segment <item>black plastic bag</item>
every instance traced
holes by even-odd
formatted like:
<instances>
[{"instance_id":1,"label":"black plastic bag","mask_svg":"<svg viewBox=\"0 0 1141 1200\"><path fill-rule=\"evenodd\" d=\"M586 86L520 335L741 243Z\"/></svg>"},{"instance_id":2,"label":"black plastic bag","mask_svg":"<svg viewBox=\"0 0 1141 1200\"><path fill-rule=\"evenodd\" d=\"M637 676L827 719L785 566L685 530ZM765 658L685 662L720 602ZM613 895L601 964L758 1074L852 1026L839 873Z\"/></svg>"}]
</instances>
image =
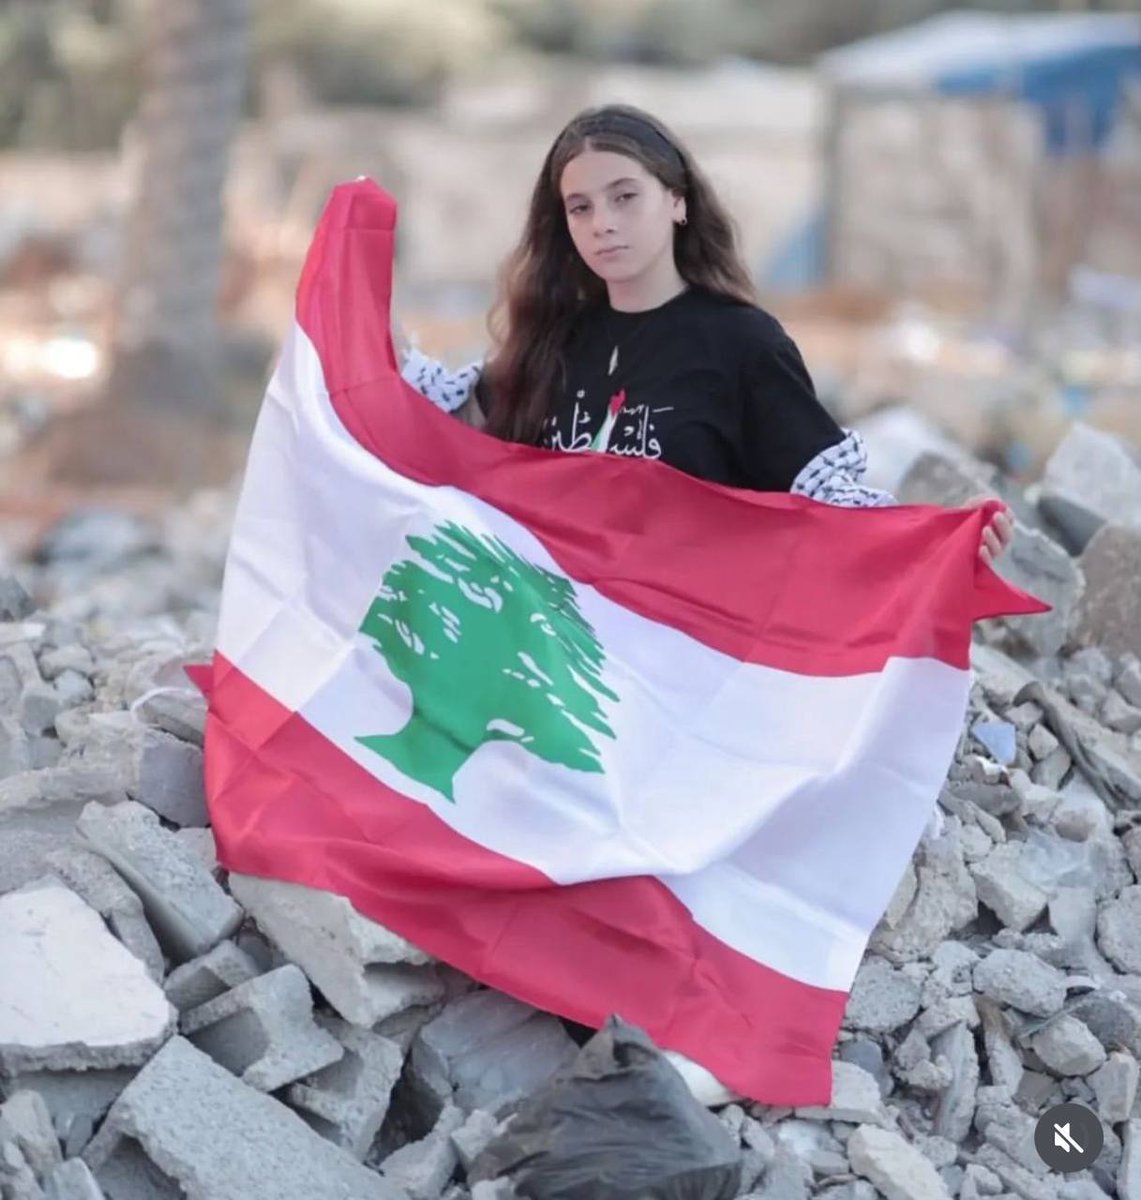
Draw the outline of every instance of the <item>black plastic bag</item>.
<instances>
[{"instance_id":1,"label":"black plastic bag","mask_svg":"<svg viewBox=\"0 0 1141 1200\"><path fill-rule=\"evenodd\" d=\"M734 1200L740 1184L741 1154L738 1144L715 1117L692 1097L683 1079L642 1031L615 1017L583 1047L571 1068L524 1102L506 1130L473 1162L468 1183L508 1176L520 1197L530 1200Z\"/></svg>"}]
</instances>

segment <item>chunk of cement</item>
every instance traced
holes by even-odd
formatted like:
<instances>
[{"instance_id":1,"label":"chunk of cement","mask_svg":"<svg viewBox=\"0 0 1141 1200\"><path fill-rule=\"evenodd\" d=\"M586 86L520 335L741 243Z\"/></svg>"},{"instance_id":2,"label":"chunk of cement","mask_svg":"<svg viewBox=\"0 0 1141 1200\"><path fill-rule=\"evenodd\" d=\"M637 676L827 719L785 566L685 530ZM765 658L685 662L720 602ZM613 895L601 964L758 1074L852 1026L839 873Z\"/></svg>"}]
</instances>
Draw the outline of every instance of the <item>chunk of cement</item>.
<instances>
[{"instance_id":1,"label":"chunk of cement","mask_svg":"<svg viewBox=\"0 0 1141 1200\"><path fill-rule=\"evenodd\" d=\"M1141 974L1141 885L1134 885L1123 890L1117 898L1103 907L1098 916L1098 939L1101 950L1110 961L1123 973Z\"/></svg>"},{"instance_id":2,"label":"chunk of cement","mask_svg":"<svg viewBox=\"0 0 1141 1200\"><path fill-rule=\"evenodd\" d=\"M122 943L143 962L150 976L159 983L164 976L164 962L162 952L146 919L141 901L104 857L79 846L69 846L46 855L45 865L102 916Z\"/></svg>"},{"instance_id":3,"label":"chunk of cement","mask_svg":"<svg viewBox=\"0 0 1141 1200\"><path fill-rule=\"evenodd\" d=\"M487 989L468 993L449 1004L442 1013L420 1029L413 1043L408 1067L426 1087L440 1097L451 1091L456 1104L467 1113L480 1108L498 1115L511 1104L532 1093L575 1059L578 1049L557 1018L496 991Z\"/></svg>"},{"instance_id":4,"label":"chunk of cement","mask_svg":"<svg viewBox=\"0 0 1141 1200\"><path fill-rule=\"evenodd\" d=\"M13 1093L0 1107L0 1120L13 1135L26 1161L37 1178L41 1178L62 1161L59 1144L47 1105L39 1094L30 1090L20 1090Z\"/></svg>"},{"instance_id":5,"label":"chunk of cement","mask_svg":"<svg viewBox=\"0 0 1141 1200\"><path fill-rule=\"evenodd\" d=\"M1141 654L1141 590L1135 585L1141 571L1141 530L1106 524L1095 534L1081 556L1080 567L1087 581L1086 591L1072 618L1073 638L1081 646L1097 646L1119 653Z\"/></svg>"},{"instance_id":6,"label":"chunk of cement","mask_svg":"<svg viewBox=\"0 0 1141 1200\"><path fill-rule=\"evenodd\" d=\"M316 1134L282 1103L245 1085L182 1038L175 1037L142 1070L113 1107L83 1157L111 1200L248 1200L406 1200L404 1193Z\"/></svg>"},{"instance_id":7,"label":"chunk of cement","mask_svg":"<svg viewBox=\"0 0 1141 1200\"><path fill-rule=\"evenodd\" d=\"M109 933L98 914L71 891L61 886L46 885L0 897L0 1071L10 1074L43 1069L59 1070L130 1065L145 1062L173 1031L175 1014L158 985L149 977L143 964Z\"/></svg>"},{"instance_id":8,"label":"chunk of cement","mask_svg":"<svg viewBox=\"0 0 1141 1200\"><path fill-rule=\"evenodd\" d=\"M169 1000L181 1012L187 1012L262 974L258 964L232 941L224 941L204 955L178 967L167 978L164 989Z\"/></svg>"},{"instance_id":9,"label":"chunk of cement","mask_svg":"<svg viewBox=\"0 0 1141 1200\"><path fill-rule=\"evenodd\" d=\"M312 1013L312 998L308 981L298 967L289 964L240 985L182 1016L182 1031L191 1042L252 1087L269 1093L338 1061L345 1051L332 1035L315 1025Z\"/></svg>"},{"instance_id":10,"label":"chunk of cement","mask_svg":"<svg viewBox=\"0 0 1141 1200\"><path fill-rule=\"evenodd\" d=\"M338 1040L345 1055L337 1062L292 1085L287 1096L289 1102L315 1131L349 1152L359 1161L364 1161L387 1114L392 1092L403 1069L403 1054L396 1043L373 1032L360 1029L336 1018L318 1017L318 1024Z\"/></svg>"},{"instance_id":11,"label":"chunk of cement","mask_svg":"<svg viewBox=\"0 0 1141 1200\"><path fill-rule=\"evenodd\" d=\"M1031 1039L1030 1046L1046 1066L1057 1075L1064 1077L1087 1075L1101 1067L1106 1061L1106 1053L1101 1044L1087 1026L1070 1014L1062 1013Z\"/></svg>"},{"instance_id":12,"label":"chunk of cement","mask_svg":"<svg viewBox=\"0 0 1141 1200\"><path fill-rule=\"evenodd\" d=\"M1099 1115L1105 1124L1116 1124L1130 1117L1136 1100L1141 1069L1136 1059L1126 1051L1115 1051L1109 1055L1105 1064L1092 1075L1089 1080L1096 1095Z\"/></svg>"},{"instance_id":13,"label":"chunk of cement","mask_svg":"<svg viewBox=\"0 0 1141 1200\"><path fill-rule=\"evenodd\" d=\"M380 1164L384 1177L403 1189L411 1200L437 1200L458 1166L458 1154L450 1136L464 1123L464 1114L456 1107L447 1107L441 1114L431 1133L419 1141L405 1146L390 1155Z\"/></svg>"},{"instance_id":14,"label":"chunk of cement","mask_svg":"<svg viewBox=\"0 0 1141 1200\"><path fill-rule=\"evenodd\" d=\"M853 1170L873 1184L889 1200L951 1200L946 1186L933 1164L914 1146L908 1143L899 1133L867 1125L857 1129L848 1140L847 1151Z\"/></svg>"},{"instance_id":15,"label":"chunk of cement","mask_svg":"<svg viewBox=\"0 0 1141 1200\"><path fill-rule=\"evenodd\" d=\"M445 989L428 956L404 939L358 913L344 896L298 885L232 873L229 879L230 891L272 941L302 969L338 1013L353 1024L368 1027L405 1009L439 1000Z\"/></svg>"},{"instance_id":16,"label":"chunk of cement","mask_svg":"<svg viewBox=\"0 0 1141 1200\"><path fill-rule=\"evenodd\" d=\"M135 1076L134 1067L119 1068L66 1071L35 1071L15 1076L11 1082L13 1089L34 1091L42 1097L51 1115L53 1126L60 1140L66 1159L80 1154L111 1105Z\"/></svg>"},{"instance_id":17,"label":"chunk of cement","mask_svg":"<svg viewBox=\"0 0 1141 1200\"><path fill-rule=\"evenodd\" d=\"M846 1006L844 1021L850 1028L876 1033L886 1033L901 1027L914 1018L920 1008L920 987L917 983L881 958L868 956L860 965Z\"/></svg>"},{"instance_id":18,"label":"chunk of cement","mask_svg":"<svg viewBox=\"0 0 1141 1200\"><path fill-rule=\"evenodd\" d=\"M887 1117L882 1105L879 1085L875 1077L853 1063L835 1060L832 1064L832 1094L830 1104L823 1106L809 1106L796 1109L796 1116L807 1119L876 1124L883 1123Z\"/></svg>"},{"instance_id":19,"label":"chunk of cement","mask_svg":"<svg viewBox=\"0 0 1141 1200\"><path fill-rule=\"evenodd\" d=\"M86 843L109 861L139 895L154 931L171 958L180 963L201 955L235 932L242 920L242 910L226 894L195 854L160 824L155 814L140 804L130 801L108 808L94 803L85 806L77 826Z\"/></svg>"},{"instance_id":20,"label":"chunk of cement","mask_svg":"<svg viewBox=\"0 0 1141 1200\"><path fill-rule=\"evenodd\" d=\"M106 1200L105 1195L87 1166L82 1160L73 1158L59 1165L46 1179L44 1187L46 1200Z\"/></svg>"},{"instance_id":21,"label":"chunk of cement","mask_svg":"<svg viewBox=\"0 0 1141 1200\"><path fill-rule=\"evenodd\" d=\"M1032 1015L1051 1016L1062 1008L1066 995L1065 976L1058 970L1028 952L1008 949L996 949L976 966L974 973L975 988L985 995Z\"/></svg>"},{"instance_id":22,"label":"chunk of cement","mask_svg":"<svg viewBox=\"0 0 1141 1200\"><path fill-rule=\"evenodd\" d=\"M1141 527L1141 459L1136 450L1123 439L1080 422L1074 422L1045 465L1038 503L1039 509L1060 531L1068 550L1079 555L1097 531L1108 521Z\"/></svg>"}]
</instances>

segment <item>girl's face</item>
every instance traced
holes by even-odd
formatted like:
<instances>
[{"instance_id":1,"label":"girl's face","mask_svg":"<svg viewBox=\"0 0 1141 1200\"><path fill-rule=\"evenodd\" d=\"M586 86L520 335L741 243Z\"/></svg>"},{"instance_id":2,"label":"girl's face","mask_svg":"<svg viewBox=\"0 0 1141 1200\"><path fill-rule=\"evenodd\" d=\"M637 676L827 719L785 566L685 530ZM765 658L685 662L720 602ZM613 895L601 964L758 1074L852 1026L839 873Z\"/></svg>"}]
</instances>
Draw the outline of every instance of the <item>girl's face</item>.
<instances>
[{"instance_id":1,"label":"girl's face","mask_svg":"<svg viewBox=\"0 0 1141 1200\"><path fill-rule=\"evenodd\" d=\"M685 213L685 200L671 192L637 160L614 152L587 149L570 161L563 170L560 186L569 233L579 254L588 267L606 282L625 282L637 278L658 264L664 254L672 256L674 225Z\"/></svg>"}]
</instances>

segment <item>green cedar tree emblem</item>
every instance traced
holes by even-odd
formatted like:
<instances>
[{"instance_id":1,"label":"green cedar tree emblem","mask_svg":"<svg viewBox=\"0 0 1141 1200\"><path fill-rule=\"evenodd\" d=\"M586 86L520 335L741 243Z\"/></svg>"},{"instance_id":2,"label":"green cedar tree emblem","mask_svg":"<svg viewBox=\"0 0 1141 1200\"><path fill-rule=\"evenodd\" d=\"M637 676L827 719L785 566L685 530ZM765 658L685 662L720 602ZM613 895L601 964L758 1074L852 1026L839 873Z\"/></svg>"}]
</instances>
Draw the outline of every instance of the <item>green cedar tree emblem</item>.
<instances>
[{"instance_id":1,"label":"green cedar tree emblem","mask_svg":"<svg viewBox=\"0 0 1141 1200\"><path fill-rule=\"evenodd\" d=\"M407 776L428 785L454 803L454 776L480 745L493 741L514 741L545 761L588 772L604 770L591 733L615 737L602 712L598 698L619 699L600 679L605 656L592 628L580 612L572 581L525 560L495 536L481 536L453 522L445 522L428 537L407 537L408 544L420 557L399 560L387 572L360 629L385 658L392 673L411 688L413 705L409 722L395 734L358 737L357 741L388 760Z\"/></svg>"}]
</instances>

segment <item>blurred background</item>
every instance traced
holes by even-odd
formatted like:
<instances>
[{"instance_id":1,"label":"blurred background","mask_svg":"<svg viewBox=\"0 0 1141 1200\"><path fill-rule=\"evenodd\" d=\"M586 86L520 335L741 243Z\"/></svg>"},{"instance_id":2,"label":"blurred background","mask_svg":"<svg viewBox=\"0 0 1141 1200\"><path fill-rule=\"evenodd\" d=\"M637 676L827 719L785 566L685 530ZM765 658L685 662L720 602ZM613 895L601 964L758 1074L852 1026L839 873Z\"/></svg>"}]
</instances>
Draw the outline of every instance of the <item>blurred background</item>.
<instances>
[{"instance_id":1,"label":"blurred background","mask_svg":"<svg viewBox=\"0 0 1141 1200\"><path fill-rule=\"evenodd\" d=\"M825 403L870 440L875 481L890 488L922 449L953 446L1030 483L1075 418L1141 443L1141 20L1134 0L955 7L932 0L337 0L0 0L0 546L16 556L68 509L97 501L144 508L230 481L239 469L269 369L290 319L295 283L317 215L334 183L367 173L393 192L401 206L397 291L400 319L426 350L456 365L483 352L497 265L519 234L530 188L551 138L578 108L620 99L657 113L695 150L737 219L744 252L769 306L798 340Z\"/></svg>"}]
</instances>

